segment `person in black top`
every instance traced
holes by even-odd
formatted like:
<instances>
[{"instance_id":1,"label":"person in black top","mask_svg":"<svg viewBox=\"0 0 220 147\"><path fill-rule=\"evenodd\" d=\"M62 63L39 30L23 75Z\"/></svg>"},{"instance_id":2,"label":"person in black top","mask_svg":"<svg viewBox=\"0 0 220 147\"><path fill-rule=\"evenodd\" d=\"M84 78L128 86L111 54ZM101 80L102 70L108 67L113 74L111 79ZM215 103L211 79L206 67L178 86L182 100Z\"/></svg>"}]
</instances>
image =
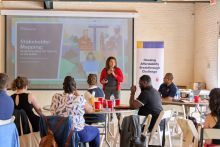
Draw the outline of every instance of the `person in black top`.
<instances>
[{"instance_id":1,"label":"person in black top","mask_svg":"<svg viewBox=\"0 0 220 147\"><path fill-rule=\"evenodd\" d=\"M36 101L36 100L35 96L31 93L27 93L26 90L27 92L28 81L26 77L18 77L13 81L12 86L12 90L14 90L17 92L12 95L11 96L14 102L14 108L18 110L19 110L23 109L26 113L28 117L33 128L34 133L39 131L39 116L38 116L33 112L33 108L34 108L36 112L40 115L42 115L42 112L40 107Z\"/></svg>"},{"instance_id":2,"label":"person in black top","mask_svg":"<svg viewBox=\"0 0 220 147\"><path fill-rule=\"evenodd\" d=\"M211 90L209 96L209 108L211 112L210 113L206 115L204 126L204 128L216 128L220 129L220 88L215 88ZM218 145L220 144L220 140L218 139L215 139L211 140L206 140L206 144L218 144Z\"/></svg>"},{"instance_id":3,"label":"person in black top","mask_svg":"<svg viewBox=\"0 0 220 147\"><path fill-rule=\"evenodd\" d=\"M149 131L151 131L160 113L163 109L162 106L161 99L160 95L158 91L152 87L151 83L151 79L150 76L146 75L142 75L139 80L139 84L141 91L141 92L137 99L134 98L134 97L136 90L136 86L133 85L130 90L131 92L130 99L129 103L131 108L138 109L139 107L138 115L146 116L150 114L152 115L152 119L149 127Z\"/></svg>"},{"instance_id":4,"label":"person in black top","mask_svg":"<svg viewBox=\"0 0 220 147\"><path fill-rule=\"evenodd\" d=\"M89 100L90 99L92 95L90 94L94 93L95 95L93 96L98 97L102 97L104 100L105 94L104 96L104 91L99 87L97 85L97 75L95 74L89 74L88 77L87 82L89 86L88 90L84 95L84 96L88 102ZM103 122L105 121L105 117L104 114L84 114L85 122L86 124L90 124L94 123Z\"/></svg>"},{"instance_id":5,"label":"person in black top","mask_svg":"<svg viewBox=\"0 0 220 147\"><path fill-rule=\"evenodd\" d=\"M166 75L164 77L164 83L160 85L159 90L158 90L160 93L162 98L166 99L167 100L172 100L175 96L177 92L177 90L178 90L176 86L173 82L173 80L174 78L172 73L166 73Z\"/></svg>"}]
</instances>

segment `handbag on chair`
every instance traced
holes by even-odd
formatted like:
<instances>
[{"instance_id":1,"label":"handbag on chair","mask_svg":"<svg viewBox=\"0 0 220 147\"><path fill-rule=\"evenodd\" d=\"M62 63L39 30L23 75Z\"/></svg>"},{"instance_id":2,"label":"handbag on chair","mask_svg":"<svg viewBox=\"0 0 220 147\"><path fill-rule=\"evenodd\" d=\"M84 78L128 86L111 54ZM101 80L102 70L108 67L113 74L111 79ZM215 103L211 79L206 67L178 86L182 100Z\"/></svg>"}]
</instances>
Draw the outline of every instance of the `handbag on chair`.
<instances>
[{"instance_id":1,"label":"handbag on chair","mask_svg":"<svg viewBox=\"0 0 220 147\"><path fill-rule=\"evenodd\" d=\"M39 132L33 132L33 129L31 124L28 118L27 117L30 130L30 133L26 134L23 133L23 128L21 118L20 116L20 124L21 136L19 136L20 143L20 147L39 147L40 137L40 136Z\"/></svg>"}]
</instances>

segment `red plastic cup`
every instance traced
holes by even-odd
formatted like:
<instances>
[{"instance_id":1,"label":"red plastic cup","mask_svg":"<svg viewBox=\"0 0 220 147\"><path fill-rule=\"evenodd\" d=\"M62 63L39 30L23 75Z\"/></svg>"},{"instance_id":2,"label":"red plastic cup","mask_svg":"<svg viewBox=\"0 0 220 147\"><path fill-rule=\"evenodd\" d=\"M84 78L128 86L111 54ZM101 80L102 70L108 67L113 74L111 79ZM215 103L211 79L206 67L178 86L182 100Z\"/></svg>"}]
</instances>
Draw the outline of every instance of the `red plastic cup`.
<instances>
[{"instance_id":1,"label":"red plastic cup","mask_svg":"<svg viewBox=\"0 0 220 147\"><path fill-rule=\"evenodd\" d=\"M103 108L107 108L107 101L105 100L103 100Z\"/></svg>"},{"instance_id":2,"label":"red plastic cup","mask_svg":"<svg viewBox=\"0 0 220 147\"><path fill-rule=\"evenodd\" d=\"M115 101L115 105L118 106L120 106L120 99L116 99Z\"/></svg>"},{"instance_id":3,"label":"red plastic cup","mask_svg":"<svg viewBox=\"0 0 220 147\"><path fill-rule=\"evenodd\" d=\"M200 96L196 95L194 97L194 102L197 103L199 102L199 97Z\"/></svg>"},{"instance_id":4,"label":"red plastic cup","mask_svg":"<svg viewBox=\"0 0 220 147\"><path fill-rule=\"evenodd\" d=\"M94 102L95 106L95 110L101 110L101 102L100 101L96 101Z\"/></svg>"},{"instance_id":5,"label":"red plastic cup","mask_svg":"<svg viewBox=\"0 0 220 147\"><path fill-rule=\"evenodd\" d=\"M98 100L98 102L99 100L102 106L103 104L103 99L104 101L103 97L99 97Z\"/></svg>"},{"instance_id":6,"label":"red plastic cup","mask_svg":"<svg viewBox=\"0 0 220 147\"><path fill-rule=\"evenodd\" d=\"M112 100L107 100L107 104L108 108L113 108L113 104Z\"/></svg>"}]
</instances>

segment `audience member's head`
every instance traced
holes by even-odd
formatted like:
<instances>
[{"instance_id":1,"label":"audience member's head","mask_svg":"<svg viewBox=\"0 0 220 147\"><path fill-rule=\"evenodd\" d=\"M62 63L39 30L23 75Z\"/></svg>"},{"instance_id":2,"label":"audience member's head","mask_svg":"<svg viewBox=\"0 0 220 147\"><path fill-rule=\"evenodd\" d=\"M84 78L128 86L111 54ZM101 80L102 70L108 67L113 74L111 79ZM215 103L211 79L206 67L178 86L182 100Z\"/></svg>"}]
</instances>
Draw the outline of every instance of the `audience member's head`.
<instances>
[{"instance_id":1,"label":"audience member's head","mask_svg":"<svg viewBox=\"0 0 220 147\"><path fill-rule=\"evenodd\" d=\"M165 84L169 84L172 83L172 82L174 78L172 73L166 73L164 77L164 82Z\"/></svg>"},{"instance_id":2,"label":"audience member's head","mask_svg":"<svg viewBox=\"0 0 220 147\"><path fill-rule=\"evenodd\" d=\"M25 77L21 77L19 76L15 79L14 80L12 83L12 90L19 90L27 88L28 84L28 79Z\"/></svg>"},{"instance_id":3,"label":"audience member's head","mask_svg":"<svg viewBox=\"0 0 220 147\"><path fill-rule=\"evenodd\" d=\"M66 76L63 83L63 88L64 92L69 94L73 93L76 89L76 83L73 77L69 76Z\"/></svg>"},{"instance_id":4,"label":"audience member's head","mask_svg":"<svg viewBox=\"0 0 220 147\"><path fill-rule=\"evenodd\" d=\"M7 87L8 79L9 79L7 74L3 73L0 73L0 90L6 89Z\"/></svg>"},{"instance_id":5,"label":"audience member's head","mask_svg":"<svg viewBox=\"0 0 220 147\"><path fill-rule=\"evenodd\" d=\"M139 86L141 90L143 90L151 86L151 79L149 75L144 75L140 77L139 82Z\"/></svg>"},{"instance_id":6,"label":"audience member's head","mask_svg":"<svg viewBox=\"0 0 220 147\"><path fill-rule=\"evenodd\" d=\"M106 69L108 69L112 68L117 67L117 61L115 57L111 56L107 58L106 63L106 67L105 65Z\"/></svg>"},{"instance_id":7,"label":"audience member's head","mask_svg":"<svg viewBox=\"0 0 220 147\"><path fill-rule=\"evenodd\" d=\"M97 83L97 75L95 74L89 74L87 79L87 83L90 85L96 85Z\"/></svg>"},{"instance_id":8,"label":"audience member's head","mask_svg":"<svg viewBox=\"0 0 220 147\"><path fill-rule=\"evenodd\" d=\"M211 111L211 115L213 116L217 116L220 117L220 88L216 88L212 89L209 95L209 107Z\"/></svg>"}]
</instances>

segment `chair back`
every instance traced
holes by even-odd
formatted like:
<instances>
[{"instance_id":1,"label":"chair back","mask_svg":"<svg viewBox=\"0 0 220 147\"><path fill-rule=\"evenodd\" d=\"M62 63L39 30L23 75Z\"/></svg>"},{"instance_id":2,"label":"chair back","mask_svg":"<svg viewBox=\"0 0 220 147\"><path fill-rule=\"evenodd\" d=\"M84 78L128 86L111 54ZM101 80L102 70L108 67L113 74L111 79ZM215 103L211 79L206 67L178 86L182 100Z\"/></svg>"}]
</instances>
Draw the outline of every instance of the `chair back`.
<instances>
[{"instance_id":1,"label":"chair back","mask_svg":"<svg viewBox=\"0 0 220 147\"><path fill-rule=\"evenodd\" d=\"M151 122L152 116L150 113L149 115L145 117L146 116L142 116L138 117L140 118L140 124L144 124L144 128L143 133L146 137L148 130L149 126ZM145 121L145 122L144 123L144 121Z\"/></svg>"},{"instance_id":2,"label":"chair back","mask_svg":"<svg viewBox=\"0 0 220 147\"><path fill-rule=\"evenodd\" d=\"M199 128L201 129L200 134L201 138L200 136L200 142L199 147L202 147L203 145L203 140L208 139L219 139L220 141L220 134L219 136L220 132L220 129L214 128ZM217 141L218 143L218 140Z\"/></svg>"},{"instance_id":3,"label":"chair back","mask_svg":"<svg viewBox=\"0 0 220 147\"><path fill-rule=\"evenodd\" d=\"M159 125L163 117L164 113L164 111L161 111L153 127L149 137L149 141L150 143L152 138L155 134L155 133L159 127Z\"/></svg>"},{"instance_id":4,"label":"chair back","mask_svg":"<svg viewBox=\"0 0 220 147\"><path fill-rule=\"evenodd\" d=\"M48 126L51 131L52 131L56 141L59 147L60 146L65 146L66 143L69 136L69 135L74 128L72 121L72 117L71 116L67 117L57 116L41 116L40 119L40 133L41 137L43 137L47 135L48 131ZM71 135L71 140L69 146L73 147L78 146L79 138L77 133L74 129L72 136Z\"/></svg>"},{"instance_id":5,"label":"chair back","mask_svg":"<svg viewBox=\"0 0 220 147\"><path fill-rule=\"evenodd\" d=\"M186 118L185 106L183 105L163 105L163 110L172 110L172 112L176 115L173 117L177 117L175 116L180 117Z\"/></svg>"},{"instance_id":6,"label":"chair back","mask_svg":"<svg viewBox=\"0 0 220 147\"><path fill-rule=\"evenodd\" d=\"M220 134L219 136L220 132L220 129L204 129L203 132L203 139L220 139Z\"/></svg>"},{"instance_id":7,"label":"chair back","mask_svg":"<svg viewBox=\"0 0 220 147\"><path fill-rule=\"evenodd\" d=\"M150 134L149 135L149 144L152 144L153 142L153 137L156 136L157 136L157 140L159 140L156 142L160 144L158 145L162 145L166 142L164 142L165 140L161 137L165 137L166 134L165 133L166 133L164 129L164 133L163 136L161 133L160 126L159 126L162 120L165 119L164 122L164 124L165 122L164 127L167 127L169 132L169 126L168 122L170 119L172 115L172 110L167 110L163 111L165 110L161 111L156 121ZM168 134L169 136L169 142L171 145L171 141L170 134Z\"/></svg>"},{"instance_id":8,"label":"chair back","mask_svg":"<svg viewBox=\"0 0 220 147\"><path fill-rule=\"evenodd\" d=\"M198 146L199 135L197 130L196 129L196 128L191 120L183 118L178 118L177 121L182 131L183 135L182 141L182 145L183 147L187 146L191 146L196 147Z\"/></svg>"}]
</instances>

